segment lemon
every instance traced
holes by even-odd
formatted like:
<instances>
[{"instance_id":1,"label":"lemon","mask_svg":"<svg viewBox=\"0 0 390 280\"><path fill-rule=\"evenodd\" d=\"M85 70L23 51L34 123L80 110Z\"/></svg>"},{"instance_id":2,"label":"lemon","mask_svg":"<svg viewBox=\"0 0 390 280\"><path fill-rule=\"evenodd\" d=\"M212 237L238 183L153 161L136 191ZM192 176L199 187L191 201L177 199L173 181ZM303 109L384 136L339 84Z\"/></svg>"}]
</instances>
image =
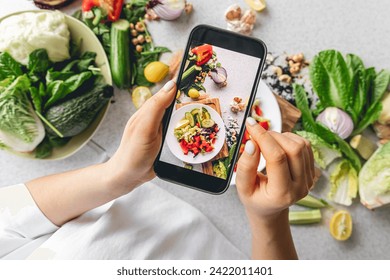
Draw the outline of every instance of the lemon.
<instances>
[{"instance_id":1,"label":"lemon","mask_svg":"<svg viewBox=\"0 0 390 280\"><path fill-rule=\"evenodd\" d=\"M245 0L246 3L253 9L259 12L264 10L266 8L266 4L265 0Z\"/></svg>"},{"instance_id":2,"label":"lemon","mask_svg":"<svg viewBox=\"0 0 390 280\"><path fill-rule=\"evenodd\" d=\"M155 61L150 63L145 67L144 71L144 75L146 79L150 82L155 83L157 83L163 80L167 75L169 71L169 66L159 61Z\"/></svg>"},{"instance_id":3,"label":"lemon","mask_svg":"<svg viewBox=\"0 0 390 280\"><path fill-rule=\"evenodd\" d=\"M335 212L330 222L330 232L331 234L336 240L343 241L347 240L351 235L352 233L352 220L351 216L348 211L342 210Z\"/></svg>"},{"instance_id":4,"label":"lemon","mask_svg":"<svg viewBox=\"0 0 390 280\"><path fill-rule=\"evenodd\" d=\"M186 127L188 124L189 126L189 120L187 119L183 119L179 121L176 126L175 129L180 129Z\"/></svg>"},{"instance_id":5,"label":"lemon","mask_svg":"<svg viewBox=\"0 0 390 280\"><path fill-rule=\"evenodd\" d=\"M148 87L140 86L138 87L136 87L132 92L132 100L134 105L137 109L141 107L151 96L152 98L152 94Z\"/></svg>"},{"instance_id":6,"label":"lemon","mask_svg":"<svg viewBox=\"0 0 390 280\"><path fill-rule=\"evenodd\" d=\"M192 98L192 99L196 99L199 98L200 94L198 90L194 88L191 88L188 92L188 96Z\"/></svg>"}]
</instances>

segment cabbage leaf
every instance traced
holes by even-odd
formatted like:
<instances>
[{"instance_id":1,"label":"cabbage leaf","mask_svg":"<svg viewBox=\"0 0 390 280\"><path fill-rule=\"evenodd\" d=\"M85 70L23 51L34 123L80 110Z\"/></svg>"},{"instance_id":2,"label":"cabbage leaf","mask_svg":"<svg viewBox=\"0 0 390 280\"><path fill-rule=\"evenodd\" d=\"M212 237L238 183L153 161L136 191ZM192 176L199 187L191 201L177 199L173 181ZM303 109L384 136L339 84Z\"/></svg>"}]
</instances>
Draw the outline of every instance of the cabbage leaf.
<instances>
[{"instance_id":1,"label":"cabbage leaf","mask_svg":"<svg viewBox=\"0 0 390 280\"><path fill-rule=\"evenodd\" d=\"M361 202L363 205L370 209L376 208L386 204L390 204L390 141L376 150L375 152L364 165L359 174L359 191Z\"/></svg>"},{"instance_id":2,"label":"cabbage leaf","mask_svg":"<svg viewBox=\"0 0 390 280\"><path fill-rule=\"evenodd\" d=\"M31 103L27 96L30 85L30 82L26 75L17 77L14 82L4 89L0 94L0 141L7 147L19 152L30 152L43 140L45 133L43 125L35 113Z\"/></svg>"},{"instance_id":3,"label":"cabbage leaf","mask_svg":"<svg viewBox=\"0 0 390 280\"><path fill-rule=\"evenodd\" d=\"M334 165L331 172L329 180L331 185L330 190L328 194L329 199L337 203L348 206L352 204L352 200L357 197L358 185L358 176L357 172L349 161L344 159Z\"/></svg>"}]
</instances>

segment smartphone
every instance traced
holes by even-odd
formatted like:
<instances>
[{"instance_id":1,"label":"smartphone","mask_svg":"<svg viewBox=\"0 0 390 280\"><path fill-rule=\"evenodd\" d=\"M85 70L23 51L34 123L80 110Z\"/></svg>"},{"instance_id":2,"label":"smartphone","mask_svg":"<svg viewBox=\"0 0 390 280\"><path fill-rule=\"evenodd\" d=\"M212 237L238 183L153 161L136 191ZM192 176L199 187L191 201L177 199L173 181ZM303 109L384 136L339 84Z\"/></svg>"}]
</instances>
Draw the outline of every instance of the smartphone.
<instances>
[{"instance_id":1,"label":"smartphone","mask_svg":"<svg viewBox=\"0 0 390 280\"><path fill-rule=\"evenodd\" d=\"M192 188L214 194L220 194L226 191L229 186L238 153L238 148L245 130L245 121L254 100L267 53L266 46L261 40L249 37L207 25L199 25L192 30L186 47L177 80L177 93L170 107L166 110L163 121L163 143L154 165L155 172L159 178Z\"/></svg>"}]
</instances>

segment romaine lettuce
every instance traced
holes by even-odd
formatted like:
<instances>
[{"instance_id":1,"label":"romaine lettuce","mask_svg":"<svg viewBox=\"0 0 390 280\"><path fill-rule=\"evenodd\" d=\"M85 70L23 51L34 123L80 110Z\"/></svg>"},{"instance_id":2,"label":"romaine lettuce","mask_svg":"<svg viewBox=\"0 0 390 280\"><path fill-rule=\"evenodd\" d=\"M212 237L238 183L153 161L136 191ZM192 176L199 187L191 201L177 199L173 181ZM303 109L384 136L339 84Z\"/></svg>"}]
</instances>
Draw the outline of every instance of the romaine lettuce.
<instances>
[{"instance_id":1,"label":"romaine lettuce","mask_svg":"<svg viewBox=\"0 0 390 280\"><path fill-rule=\"evenodd\" d=\"M365 164L361 170L359 176L359 191L361 202L363 205L370 209L376 208L386 204L390 204L390 141L384 145L377 149L377 150L369 159Z\"/></svg>"},{"instance_id":2,"label":"romaine lettuce","mask_svg":"<svg viewBox=\"0 0 390 280\"><path fill-rule=\"evenodd\" d=\"M2 90L0 94L0 141L7 147L20 152L30 152L42 141L45 135L44 127L42 123L35 113L31 103L27 95L30 86L30 82L26 75L23 75L14 80L9 86Z\"/></svg>"}]
</instances>

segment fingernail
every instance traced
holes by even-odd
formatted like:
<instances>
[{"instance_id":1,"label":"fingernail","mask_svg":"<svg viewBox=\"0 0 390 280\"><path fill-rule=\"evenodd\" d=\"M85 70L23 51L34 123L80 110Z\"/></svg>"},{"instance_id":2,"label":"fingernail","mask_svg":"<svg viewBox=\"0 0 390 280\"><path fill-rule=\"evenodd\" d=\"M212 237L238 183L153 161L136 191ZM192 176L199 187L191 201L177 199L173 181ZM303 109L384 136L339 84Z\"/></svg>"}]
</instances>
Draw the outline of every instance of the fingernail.
<instances>
[{"instance_id":1,"label":"fingernail","mask_svg":"<svg viewBox=\"0 0 390 280\"><path fill-rule=\"evenodd\" d=\"M252 141L250 140L248 140L245 144L245 149L244 149L246 153L250 154L248 155L253 155L255 151L255 147Z\"/></svg>"},{"instance_id":2,"label":"fingernail","mask_svg":"<svg viewBox=\"0 0 390 280\"><path fill-rule=\"evenodd\" d=\"M253 118L252 117L248 117L247 119L247 123L251 126L255 125L256 123L257 125L257 121Z\"/></svg>"},{"instance_id":3,"label":"fingernail","mask_svg":"<svg viewBox=\"0 0 390 280\"><path fill-rule=\"evenodd\" d=\"M168 81L165 85L164 84L163 90L167 92L171 90L174 86L175 84L173 80Z\"/></svg>"}]
</instances>

